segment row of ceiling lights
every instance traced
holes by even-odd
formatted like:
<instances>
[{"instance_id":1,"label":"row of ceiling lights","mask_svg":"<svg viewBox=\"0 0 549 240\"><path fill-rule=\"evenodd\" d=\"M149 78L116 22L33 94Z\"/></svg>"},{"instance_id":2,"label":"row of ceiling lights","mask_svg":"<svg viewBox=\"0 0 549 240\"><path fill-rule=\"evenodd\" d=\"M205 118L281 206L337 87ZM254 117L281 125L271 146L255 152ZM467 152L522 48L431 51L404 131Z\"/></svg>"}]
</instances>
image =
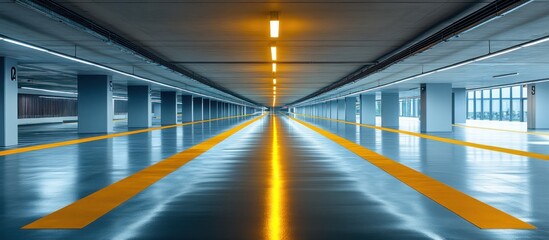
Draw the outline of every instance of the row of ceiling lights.
<instances>
[{"instance_id":1,"label":"row of ceiling lights","mask_svg":"<svg viewBox=\"0 0 549 240\"><path fill-rule=\"evenodd\" d=\"M276 101L276 89L277 81L276 77L277 67L277 50L276 41L274 40L278 39L279 35L279 28L280 26L278 16L278 12L271 12L270 27L270 37L272 42L271 47L272 70L273 94L273 99L272 106L275 107Z\"/></svg>"}]
</instances>

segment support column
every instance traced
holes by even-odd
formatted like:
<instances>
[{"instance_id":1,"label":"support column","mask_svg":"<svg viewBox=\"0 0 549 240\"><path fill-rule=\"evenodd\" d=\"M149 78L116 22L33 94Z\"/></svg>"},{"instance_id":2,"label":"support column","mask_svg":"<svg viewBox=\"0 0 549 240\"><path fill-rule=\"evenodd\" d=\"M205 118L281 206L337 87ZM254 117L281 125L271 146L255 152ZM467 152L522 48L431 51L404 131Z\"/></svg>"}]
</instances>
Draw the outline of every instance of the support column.
<instances>
[{"instance_id":1,"label":"support column","mask_svg":"<svg viewBox=\"0 0 549 240\"><path fill-rule=\"evenodd\" d=\"M381 123L382 127L386 127L399 128L399 93L381 93Z\"/></svg>"},{"instance_id":2,"label":"support column","mask_svg":"<svg viewBox=\"0 0 549 240\"><path fill-rule=\"evenodd\" d=\"M331 114L330 118L333 119L337 119L337 100L332 100L331 102L330 100Z\"/></svg>"},{"instance_id":3,"label":"support column","mask_svg":"<svg viewBox=\"0 0 549 240\"><path fill-rule=\"evenodd\" d=\"M164 92L165 91L161 92L161 125L172 125L177 124L177 93L174 91L168 91Z\"/></svg>"},{"instance_id":4,"label":"support column","mask_svg":"<svg viewBox=\"0 0 549 240\"><path fill-rule=\"evenodd\" d=\"M421 132L452 132L452 89L451 84L432 83L430 84L421 84L420 90L421 92L421 113L420 118Z\"/></svg>"},{"instance_id":5,"label":"support column","mask_svg":"<svg viewBox=\"0 0 549 240\"><path fill-rule=\"evenodd\" d=\"M214 100L211 100L210 103L210 117L211 119L215 119L219 118L218 113L218 102Z\"/></svg>"},{"instance_id":6,"label":"support column","mask_svg":"<svg viewBox=\"0 0 549 240\"><path fill-rule=\"evenodd\" d=\"M203 99L203 120L207 120L211 119L211 111L210 100L208 99Z\"/></svg>"},{"instance_id":7,"label":"support column","mask_svg":"<svg viewBox=\"0 0 549 240\"><path fill-rule=\"evenodd\" d=\"M375 104L376 98L375 94L373 94L367 95L365 94L360 96L360 118L361 124L375 125L376 123L376 119Z\"/></svg>"},{"instance_id":8,"label":"support column","mask_svg":"<svg viewBox=\"0 0 549 240\"><path fill-rule=\"evenodd\" d=\"M454 89L453 90L453 115L452 122L453 124L460 123L465 123L466 121L467 110L466 109L467 100L466 89L464 88L456 88Z\"/></svg>"},{"instance_id":9,"label":"support column","mask_svg":"<svg viewBox=\"0 0 549 240\"><path fill-rule=\"evenodd\" d=\"M78 133L108 133L113 131L113 118L112 85L111 76L103 75L78 75L77 79L78 97Z\"/></svg>"},{"instance_id":10,"label":"support column","mask_svg":"<svg viewBox=\"0 0 549 240\"><path fill-rule=\"evenodd\" d=\"M196 121L200 121L204 120L203 115L203 98L201 97L194 97L193 100L193 120Z\"/></svg>"},{"instance_id":11,"label":"support column","mask_svg":"<svg viewBox=\"0 0 549 240\"><path fill-rule=\"evenodd\" d=\"M345 120L345 99L338 99L337 102L337 119L340 120Z\"/></svg>"},{"instance_id":12,"label":"support column","mask_svg":"<svg viewBox=\"0 0 549 240\"><path fill-rule=\"evenodd\" d=\"M128 128L147 128L151 127L152 123L151 110L151 103L150 86L128 86L127 90L128 92Z\"/></svg>"},{"instance_id":13,"label":"support column","mask_svg":"<svg viewBox=\"0 0 549 240\"><path fill-rule=\"evenodd\" d=\"M154 117L159 118L161 117L161 104L159 103L152 103L154 115Z\"/></svg>"},{"instance_id":14,"label":"support column","mask_svg":"<svg viewBox=\"0 0 549 240\"><path fill-rule=\"evenodd\" d=\"M194 121L193 112L193 99L192 95L183 95L181 96L182 100L182 122L185 123L192 122Z\"/></svg>"},{"instance_id":15,"label":"support column","mask_svg":"<svg viewBox=\"0 0 549 240\"><path fill-rule=\"evenodd\" d=\"M0 57L0 75L1 79L0 88L0 146L3 147L17 145L18 143L18 94L17 71L17 63L15 59Z\"/></svg>"},{"instance_id":16,"label":"support column","mask_svg":"<svg viewBox=\"0 0 549 240\"><path fill-rule=\"evenodd\" d=\"M547 107L547 103L549 103L549 83L541 83L531 84L527 86L528 90L528 95L527 118L527 125L528 129L549 129L549 111Z\"/></svg>"},{"instance_id":17,"label":"support column","mask_svg":"<svg viewBox=\"0 0 549 240\"><path fill-rule=\"evenodd\" d=\"M356 121L356 97L346 97L345 100L345 121L355 123Z\"/></svg>"}]
</instances>

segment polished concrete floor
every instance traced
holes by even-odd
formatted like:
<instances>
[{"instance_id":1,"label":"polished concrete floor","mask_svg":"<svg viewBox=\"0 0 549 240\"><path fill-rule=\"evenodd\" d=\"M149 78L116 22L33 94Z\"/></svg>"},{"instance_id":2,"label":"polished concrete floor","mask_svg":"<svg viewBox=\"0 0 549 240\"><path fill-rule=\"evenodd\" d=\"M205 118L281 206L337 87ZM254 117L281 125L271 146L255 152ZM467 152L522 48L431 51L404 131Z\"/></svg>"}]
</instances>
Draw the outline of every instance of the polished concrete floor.
<instances>
[{"instance_id":1,"label":"polished concrete floor","mask_svg":"<svg viewBox=\"0 0 549 240\"><path fill-rule=\"evenodd\" d=\"M537 230L481 230L339 145L285 116L268 115L235 134L83 229L75 230L21 230L23 226L121 179L253 118L251 117L230 119L192 125L1 157L0 208L0 239L544 239L549 238L549 163L545 161L429 140L411 136L313 118L300 118L417 170L484 202L536 226ZM549 154L546 146L549 136L456 127L454 133L437 133L441 136ZM43 125L25 128L22 137L27 145L81 137L71 125ZM43 138L31 137L40 132ZM119 123L120 132L124 130L123 123Z\"/></svg>"}]
</instances>

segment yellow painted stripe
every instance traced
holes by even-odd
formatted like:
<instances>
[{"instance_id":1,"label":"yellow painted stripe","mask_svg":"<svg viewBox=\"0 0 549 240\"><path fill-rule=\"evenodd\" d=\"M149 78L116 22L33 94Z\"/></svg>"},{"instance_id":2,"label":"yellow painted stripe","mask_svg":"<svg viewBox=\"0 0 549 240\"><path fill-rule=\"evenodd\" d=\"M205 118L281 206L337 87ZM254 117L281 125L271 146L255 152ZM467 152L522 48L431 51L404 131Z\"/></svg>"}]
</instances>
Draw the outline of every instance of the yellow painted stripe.
<instances>
[{"instance_id":1,"label":"yellow painted stripe","mask_svg":"<svg viewBox=\"0 0 549 240\"><path fill-rule=\"evenodd\" d=\"M441 137L425 134L401 130L370 125L351 122L320 117L308 116L309 115L295 114L297 115L307 117L320 119L332 121L361 126L373 129L396 133L409 135L426 139L447 143L459 145L493 151L526 157L539 159L544 160L549 160L549 155L539 153L529 152L521 150L512 149L494 146L464 141Z\"/></svg>"},{"instance_id":2,"label":"yellow painted stripe","mask_svg":"<svg viewBox=\"0 0 549 240\"><path fill-rule=\"evenodd\" d=\"M181 167L193 159L212 148L214 146L240 130L265 116L263 115L246 122L218 135L188 149L161 161L104 188L81 199L44 217L37 220L23 227L23 229L81 229L93 222L115 208L133 197L153 184Z\"/></svg>"},{"instance_id":3,"label":"yellow painted stripe","mask_svg":"<svg viewBox=\"0 0 549 240\"><path fill-rule=\"evenodd\" d=\"M327 131L300 120L290 117L292 119L311 129L344 147L412 188L478 227L482 229L535 229L535 226L525 222L478 200L459 191L449 186L415 170L350 141Z\"/></svg>"},{"instance_id":4,"label":"yellow painted stripe","mask_svg":"<svg viewBox=\"0 0 549 240\"><path fill-rule=\"evenodd\" d=\"M487 130L500 131L505 132L509 132L525 134L533 135L548 136L549 136L549 133L531 132L515 130L506 129L490 128L486 127L472 126L459 124L455 124L452 126L463 128L470 128Z\"/></svg>"},{"instance_id":5,"label":"yellow painted stripe","mask_svg":"<svg viewBox=\"0 0 549 240\"><path fill-rule=\"evenodd\" d=\"M242 116L233 116L231 117L220 118L214 119L206 120L184 123L172 125L143 129L125 132L115 133L92 137L78 139L60 142L51 143L32 146L12 149L0 151L0 156L3 156L28 152L47 149L77 144L106 139L136 134L166 129L188 125L195 124L203 123L220 120L239 117L244 117ZM251 116L249 115L243 115L246 116Z\"/></svg>"}]
</instances>

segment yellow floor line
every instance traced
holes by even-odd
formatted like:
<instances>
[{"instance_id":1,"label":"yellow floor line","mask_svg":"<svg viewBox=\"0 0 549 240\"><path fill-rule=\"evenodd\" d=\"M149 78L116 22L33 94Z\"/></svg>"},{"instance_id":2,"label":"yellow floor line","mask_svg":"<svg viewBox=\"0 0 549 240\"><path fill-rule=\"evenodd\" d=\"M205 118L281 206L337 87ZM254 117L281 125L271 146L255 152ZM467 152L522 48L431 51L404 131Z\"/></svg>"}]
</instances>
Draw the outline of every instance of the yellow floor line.
<instances>
[{"instance_id":1,"label":"yellow floor line","mask_svg":"<svg viewBox=\"0 0 549 240\"><path fill-rule=\"evenodd\" d=\"M463 193L449 186L415 170L350 141L327 131L300 120L290 117L292 119L324 136L346 148L382 170L434 201L466 220L478 227L482 229L535 229L536 227Z\"/></svg>"},{"instance_id":2,"label":"yellow floor line","mask_svg":"<svg viewBox=\"0 0 549 240\"><path fill-rule=\"evenodd\" d=\"M455 124L452 126L463 128L470 128L487 130L500 131L505 132L509 132L525 134L536 135L545 136L549 136L549 133L531 132L515 130L504 129L492 128L485 127L473 126L459 124Z\"/></svg>"},{"instance_id":3,"label":"yellow floor line","mask_svg":"<svg viewBox=\"0 0 549 240\"><path fill-rule=\"evenodd\" d=\"M299 114L295 114L297 115L312 118L314 118L332 121L361 126L373 129L396 133L409 135L436 141L453 144L476 148L493 151L526 157L539 159L544 160L549 160L549 155L545 154L530 152L525 151L494 146L452 139L430 135L402 130L395 129L376 126L364 124L355 123L341 120L329 119L330 118L317 117Z\"/></svg>"},{"instance_id":4,"label":"yellow floor line","mask_svg":"<svg viewBox=\"0 0 549 240\"><path fill-rule=\"evenodd\" d=\"M28 152L53 148L83 143L100 140L130 135L160 130L189 125L209 122L232 118L251 116L249 115L242 116L236 116L221 118L206 120L184 123L159 127L150 128L118 133L109 134L93 137L84 138L59 142L51 143L11 149L0 151L0 156L4 156Z\"/></svg>"},{"instance_id":5,"label":"yellow floor line","mask_svg":"<svg viewBox=\"0 0 549 240\"><path fill-rule=\"evenodd\" d=\"M29 224L21 228L23 229L79 229L83 228L133 197L153 184L181 167L190 161L213 147L230 136L265 116L263 115L246 122L192 147L146 168L134 174L108 186L77 201Z\"/></svg>"}]
</instances>

